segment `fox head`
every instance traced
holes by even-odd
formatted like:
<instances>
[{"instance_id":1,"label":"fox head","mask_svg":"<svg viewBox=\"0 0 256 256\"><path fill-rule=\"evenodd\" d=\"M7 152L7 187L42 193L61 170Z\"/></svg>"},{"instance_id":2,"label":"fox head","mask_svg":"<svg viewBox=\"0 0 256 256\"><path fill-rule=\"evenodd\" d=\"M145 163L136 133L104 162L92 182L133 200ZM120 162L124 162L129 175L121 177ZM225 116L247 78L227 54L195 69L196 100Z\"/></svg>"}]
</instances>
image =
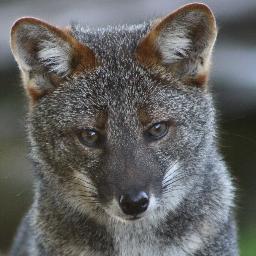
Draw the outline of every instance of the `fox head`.
<instances>
[{"instance_id":1,"label":"fox head","mask_svg":"<svg viewBox=\"0 0 256 256\"><path fill-rule=\"evenodd\" d=\"M202 4L189 4L162 18L155 21L138 25L109 27L94 30L77 25L69 28L61 29L34 18L22 18L15 23L11 32L11 43L12 51L21 71L24 87L29 99L28 131L32 150L31 156L35 164L37 185L59 204L64 204L78 212L88 214L93 218L105 216L118 220L127 222L158 217L173 211L189 197L193 196L194 188L203 181L205 160L211 156L211 150L214 144L214 111L207 84L211 54L217 33L215 19L208 7Z\"/></svg>"}]
</instances>

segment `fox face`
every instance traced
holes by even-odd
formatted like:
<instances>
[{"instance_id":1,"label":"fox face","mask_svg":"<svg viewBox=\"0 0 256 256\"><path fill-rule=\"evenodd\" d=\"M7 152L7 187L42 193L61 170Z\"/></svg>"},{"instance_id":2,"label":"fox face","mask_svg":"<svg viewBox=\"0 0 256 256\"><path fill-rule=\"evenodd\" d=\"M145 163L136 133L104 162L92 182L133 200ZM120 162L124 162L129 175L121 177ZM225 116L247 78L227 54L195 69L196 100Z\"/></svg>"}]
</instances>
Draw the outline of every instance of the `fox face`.
<instances>
[{"instance_id":1,"label":"fox face","mask_svg":"<svg viewBox=\"0 0 256 256\"><path fill-rule=\"evenodd\" d=\"M30 109L28 120L29 137L31 144L31 156L36 168L36 176L39 181L42 192L50 195L60 204L99 219L110 218L118 221L129 222L137 220L159 220L185 201L196 189L203 174L200 167L213 143L214 131L214 114L211 97L206 87L211 53L216 36L216 26L214 17L207 6L192 3L157 21L133 26L119 26L93 30L87 29L77 25L67 29L60 29L34 18L24 18L17 21L13 27L11 36L12 50L21 70L24 86L29 97Z\"/></svg>"}]
</instances>

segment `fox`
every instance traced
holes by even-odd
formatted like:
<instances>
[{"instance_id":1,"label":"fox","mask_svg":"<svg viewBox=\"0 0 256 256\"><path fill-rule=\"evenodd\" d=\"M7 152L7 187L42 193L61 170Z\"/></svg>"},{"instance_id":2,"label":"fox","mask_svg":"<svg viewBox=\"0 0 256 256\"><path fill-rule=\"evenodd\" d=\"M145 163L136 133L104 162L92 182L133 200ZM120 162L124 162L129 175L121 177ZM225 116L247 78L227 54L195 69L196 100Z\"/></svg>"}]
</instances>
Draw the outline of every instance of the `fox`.
<instances>
[{"instance_id":1,"label":"fox","mask_svg":"<svg viewBox=\"0 0 256 256\"><path fill-rule=\"evenodd\" d=\"M206 4L193 3L183 6L163 17L132 25L118 25L96 28L75 24L62 28L32 17L23 17L16 21L11 30L11 49L20 70L23 84L28 100L27 129L31 160L34 172L33 201L18 230L10 252L11 256L44 256L48 255L95 256L239 256L235 212L235 190L230 172L218 147L218 137L215 106L211 90L208 84L212 54L217 34L217 27L214 14Z\"/></svg>"}]
</instances>

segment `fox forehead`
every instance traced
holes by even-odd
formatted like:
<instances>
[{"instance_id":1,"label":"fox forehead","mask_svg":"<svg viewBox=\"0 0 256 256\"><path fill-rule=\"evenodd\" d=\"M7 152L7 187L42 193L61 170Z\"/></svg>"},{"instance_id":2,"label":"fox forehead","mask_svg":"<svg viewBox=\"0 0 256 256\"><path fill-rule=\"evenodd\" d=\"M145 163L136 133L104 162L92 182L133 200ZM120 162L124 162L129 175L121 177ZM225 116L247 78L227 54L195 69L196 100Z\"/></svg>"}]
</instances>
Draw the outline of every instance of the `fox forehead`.
<instances>
[{"instance_id":1,"label":"fox forehead","mask_svg":"<svg viewBox=\"0 0 256 256\"><path fill-rule=\"evenodd\" d=\"M150 22L134 25L128 25L112 26L101 28L92 29L88 27L84 27L80 25L71 26L71 29L70 33L80 42L87 45L91 49L93 50L100 61L100 64L106 65L107 64L114 64L117 68L122 62L126 62L130 57L134 58L134 52L140 40L148 31L150 27Z\"/></svg>"},{"instance_id":2,"label":"fox forehead","mask_svg":"<svg viewBox=\"0 0 256 256\"><path fill-rule=\"evenodd\" d=\"M51 123L54 122L59 123L68 121L70 115L71 125L80 120L85 124L90 127L98 127L103 128L107 121L123 124L127 122L130 126L138 120L146 126L154 120L160 118L160 113L165 114L163 107L160 103L159 95L162 92L157 92L155 85L147 79L141 80L136 79L135 72L132 79L127 78L127 76L119 75L111 78L111 74L106 70L101 72L107 72L111 79L102 80L102 75L93 77L92 74L89 78L81 77L66 83L57 89L50 95L41 101L34 109L32 116L46 116L42 119L51 119ZM49 114L47 109L55 109Z\"/></svg>"},{"instance_id":3,"label":"fox forehead","mask_svg":"<svg viewBox=\"0 0 256 256\"><path fill-rule=\"evenodd\" d=\"M49 123L49 125L56 124L60 130L89 127L101 130L106 130L107 125L111 130L126 127L133 129L135 133L139 127L147 129L151 124L161 121L168 121L170 118L180 122L200 121L198 117L196 121L187 118L189 109L189 116L193 116L193 113L205 112L200 118L203 119L209 110L210 104L207 98L203 97L201 92L195 88L191 88L189 92L185 90L177 88L175 84L166 86L149 78L147 74L139 74L131 70L128 72L134 76L127 79L126 71L117 73L118 75L113 76L110 71L99 68L96 73L86 77L78 77L58 88L51 94L43 99L34 109L32 116L37 119L37 127L44 119L44 124Z\"/></svg>"}]
</instances>

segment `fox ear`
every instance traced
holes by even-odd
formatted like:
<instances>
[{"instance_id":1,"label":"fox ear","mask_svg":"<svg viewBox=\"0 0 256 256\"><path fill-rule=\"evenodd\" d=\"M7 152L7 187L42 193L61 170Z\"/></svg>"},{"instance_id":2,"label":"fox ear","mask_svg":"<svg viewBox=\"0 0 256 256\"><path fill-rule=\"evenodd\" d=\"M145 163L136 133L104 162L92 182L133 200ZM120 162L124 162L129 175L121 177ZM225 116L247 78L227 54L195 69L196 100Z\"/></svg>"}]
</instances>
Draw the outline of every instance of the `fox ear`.
<instances>
[{"instance_id":1,"label":"fox ear","mask_svg":"<svg viewBox=\"0 0 256 256\"><path fill-rule=\"evenodd\" d=\"M22 73L23 83L28 95L34 104L39 98L53 90L68 77L80 72L94 68L96 65L96 59L94 53L86 46L80 43L66 30L55 27L35 18L20 18L13 26L11 32L11 49Z\"/></svg>"},{"instance_id":2,"label":"fox ear","mask_svg":"<svg viewBox=\"0 0 256 256\"><path fill-rule=\"evenodd\" d=\"M177 10L154 24L146 36L140 41L136 50L136 56L139 62L153 71L165 77L173 76L177 78L184 79L186 83L201 87L202 87L206 84L208 75L210 60L212 51L217 34L216 24L215 19L211 11L206 5L196 3L187 5Z\"/></svg>"}]
</instances>

